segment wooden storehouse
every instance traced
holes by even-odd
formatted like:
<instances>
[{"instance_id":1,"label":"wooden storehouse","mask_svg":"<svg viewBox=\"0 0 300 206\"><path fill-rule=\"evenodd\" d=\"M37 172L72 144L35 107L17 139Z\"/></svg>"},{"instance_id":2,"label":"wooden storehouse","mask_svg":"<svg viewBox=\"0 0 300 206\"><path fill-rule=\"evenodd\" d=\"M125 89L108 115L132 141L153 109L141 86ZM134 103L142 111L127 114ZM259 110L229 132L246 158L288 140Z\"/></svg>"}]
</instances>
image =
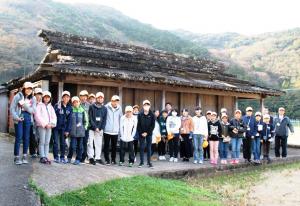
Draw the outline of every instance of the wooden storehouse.
<instances>
[{"instance_id":1,"label":"wooden storehouse","mask_svg":"<svg viewBox=\"0 0 300 206\"><path fill-rule=\"evenodd\" d=\"M152 109L162 109L166 102L171 102L175 108L181 109L186 108L193 110L196 106L201 106L204 111L209 110L218 111L223 107L227 108L230 115L237 106L237 99L260 99L263 107L263 99L269 96L277 96L283 93L277 90L258 86L250 82L237 79L235 75L226 74L224 64L206 59L199 59L138 46L100 40L98 39L45 30L41 30L38 35L42 38L48 47L47 53L35 71L26 77L12 80L7 85L10 92L11 99L17 88L21 87L24 81L30 81L43 88L52 92L54 103L58 100L63 90L69 90L72 95L78 95L79 92L84 89L91 93L95 93L101 90L104 94L107 102L113 94L119 94L123 107L126 105L141 104L144 99L149 99L152 104Z\"/></svg>"}]
</instances>

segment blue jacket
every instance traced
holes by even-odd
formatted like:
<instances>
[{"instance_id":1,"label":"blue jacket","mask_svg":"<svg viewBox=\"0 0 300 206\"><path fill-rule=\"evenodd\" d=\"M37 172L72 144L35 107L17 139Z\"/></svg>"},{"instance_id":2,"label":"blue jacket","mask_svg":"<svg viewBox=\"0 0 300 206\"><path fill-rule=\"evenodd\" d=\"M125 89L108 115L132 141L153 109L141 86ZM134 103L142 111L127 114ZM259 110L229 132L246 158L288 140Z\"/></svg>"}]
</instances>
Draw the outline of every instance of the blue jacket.
<instances>
[{"instance_id":1,"label":"blue jacket","mask_svg":"<svg viewBox=\"0 0 300 206\"><path fill-rule=\"evenodd\" d=\"M262 135L262 139L265 140L272 139L270 138L274 137L274 125L272 124L268 124L264 123L263 128Z\"/></svg>"},{"instance_id":2,"label":"blue jacket","mask_svg":"<svg viewBox=\"0 0 300 206\"><path fill-rule=\"evenodd\" d=\"M254 117L253 116L249 116L245 115L242 119L244 124L246 125L246 137L248 137L255 136L257 131L256 132L255 121L256 121Z\"/></svg>"},{"instance_id":3,"label":"blue jacket","mask_svg":"<svg viewBox=\"0 0 300 206\"><path fill-rule=\"evenodd\" d=\"M260 138L261 140L262 136L263 128L265 123L261 121L256 121L255 119L255 136L254 134L255 138Z\"/></svg>"},{"instance_id":4,"label":"blue jacket","mask_svg":"<svg viewBox=\"0 0 300 206\"><path fill-rule=\"evenodd\" d=\"M287 116L284 116L282 120L281 121L278 116L274 118L275 135L278 136L286 136L286 138L289 134L288 128L293 134L294 130L293 126L290 120Z\"/></svg>"},{"instance_id":5,"label":"blue jacket","mask_svg":"<svg viewBox=\"0 0 300 206\"><path fill-rule=\"evenodd\" d=\"M58 102L54 107L55 112L57 116L57 127L56 125L55 129L61 129L65 131L70 133L72 124L71 117L72 119L72 112L73 110L71 105L72 104L68 103L65 108L65 106L63 106L62 102Z\"/></svg>"}]
</instances>

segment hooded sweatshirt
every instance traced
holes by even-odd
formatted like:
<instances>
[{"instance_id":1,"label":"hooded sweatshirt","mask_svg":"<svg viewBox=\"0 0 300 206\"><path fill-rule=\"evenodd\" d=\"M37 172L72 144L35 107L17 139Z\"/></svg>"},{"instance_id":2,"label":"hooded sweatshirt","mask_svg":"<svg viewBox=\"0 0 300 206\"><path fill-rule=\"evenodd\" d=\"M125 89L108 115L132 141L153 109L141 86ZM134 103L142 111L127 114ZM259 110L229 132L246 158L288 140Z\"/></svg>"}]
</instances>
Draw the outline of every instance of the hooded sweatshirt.
<instances>
[{"instance_id":1,"label":"hooded sweatshirt","mask_svg":"<svg viewBox=\"0 0 300 206\"><path fill-rule=\"evenodd\" d=\"M123 115L121 118L120 123L120 139L125 142L129 142L133 141L136 134L137 126L137 120L136 116L133 116L133 115L129 118L125 116L127 115Z\"/></svg>"},{"instance_id":2,"label":"hooded sweatshirt","mask_svg":"<svg viewBox=\"0 0 300 206\"><path fill-rule=\"evenodd\" d=\"M191 116L187 116L187 117L182 116L181 119L181 123L180 134L189 134L193 132L194 128L193 120L192 120Z\"/></svg>"},{"instance_id":3,"label":"hooded sweatshirt","mask_svg":"<svg viewBox=\"0 0 300 206\"><path fill-rule=\"evenodd\" d=\"M94 131L98 128L100 130L104 130L106 124L107 112L107 108L102 104L95 103L91 105L90 104L88 115L89 113L89 129Z\"/></svg>"},{"instance_id":4,"label":"hooded sweatshirt","mask_svg":"<svg viewBox=\"0 0 300 206\"><path fill-rule=\"evenodd\" d=\"M207 120L205 116L194 116L193 119L194 129L193 134L201 135L206 136L208 136L208 125Z\"/></svg>"},{"instance_id":5,"label":"hooded sweatshirt","mask_svg":"<svg viewBox=\"0 0 300 206\"><path fill-rule=\"evenodd\" d=\"M53 106L52 107L51 103L45 104L41 102L37 104L36 112L34 116L36 122L36 126L45 128L48 124L50 124L54 127L55 127L57 123L57 119Z\"/></svg>"},{"instance_id":6,"label":"hooded sweatshirt","mask_svg":"<svg viewBox=\"0 0 300 206\"><path fill-rule=\"evenodd\" d=\"M168 116L166 123L167 134L168 133L175 134L179 134L179 132L181 125L181 120L179 116Z\"/></svg>"},{"instance_id":7,"label":"hooded sweatshirt","mask_svg":"<svg viewBox=\"0 0 300 206\"><path fill-rule=\"evenodd\" d=\"M211 141L218 141L221 136L222 132L222 128L219 120L216 119L215 121L211 121L208 123L208 127L209 139Z\"/></svg>"},{"instance_id":8,"label":"hooded sweatshirt","mask_svg":"<svg viewBox=\"0 0 300 206\"><path fill-rule=\"evenodd\" d=\"M120 130L120 120L123 115L122 110L122 108L118 104L116 108L113 108L112 106L110 101L109 103L104 106L107 108L107 114L106 123L104 131L104 133L112 135L118 135Z\"/></svg>"},{"instance_id":9,"label":"hooded sweatshirt","mask_svg":"<svg viewBox=\"0 0 300 206\"><path fill-rule=\"evenodd\" d=\"M57 127L56 125L55 129L61 129L65 131L63 132L70 132L71 130L72 121L71 123L72 112L73 110L71 105L69 102L65 107L61 101L54 106L54 108L57 118Z\"/></svg>"}]
</instances>

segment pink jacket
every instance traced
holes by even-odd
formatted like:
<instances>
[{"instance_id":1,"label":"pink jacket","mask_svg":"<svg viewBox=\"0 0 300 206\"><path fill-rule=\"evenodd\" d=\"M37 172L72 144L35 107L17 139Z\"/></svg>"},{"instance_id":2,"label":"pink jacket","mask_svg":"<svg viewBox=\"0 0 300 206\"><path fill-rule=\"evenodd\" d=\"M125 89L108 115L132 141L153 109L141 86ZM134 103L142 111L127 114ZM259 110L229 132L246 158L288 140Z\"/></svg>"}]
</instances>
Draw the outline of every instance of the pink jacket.
<instances>
[{"instance_id":1,"label":"pink jacket","mask_svg":"<svg viewBox=\"0 0 300 206\"><path fill-rule=\"evenodd\" d=\"M57 122L57 117L54 110L53 106L49 103L50 104L46 105L43 103L38 103L37 105L36 112L34 116L36 122L36 126L43 127L44 129L47 124L52 124L54 128L55 127Z\"/></svg>"}]
</instances>

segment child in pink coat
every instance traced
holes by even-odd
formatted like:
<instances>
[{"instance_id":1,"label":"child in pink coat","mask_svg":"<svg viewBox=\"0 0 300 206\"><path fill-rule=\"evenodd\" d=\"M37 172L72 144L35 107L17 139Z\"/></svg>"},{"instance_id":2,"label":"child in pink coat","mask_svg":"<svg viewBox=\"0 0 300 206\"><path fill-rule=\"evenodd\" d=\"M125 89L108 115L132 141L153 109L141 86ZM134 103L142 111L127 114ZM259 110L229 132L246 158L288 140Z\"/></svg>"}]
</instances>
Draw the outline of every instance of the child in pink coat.
<instances>
[{"instance_id":1,"label":"child in pink coat","mask_svg":"<svg viewBox=\"0 0 300 206\"><path fill-rule=\"evenodd\" d=\"M52 128L54 128L55 127L57 122L57 118L53 107L50 102L51 98L51 93L48 91L44 91L42 97L42 102L38 103L35 115L35 119L37 128L37 132L39 133L39 144L40 162L44 164L51 164L51 163L48 158L49 148L49 143L50 141Z\"/></svg>"}]
</instances>

